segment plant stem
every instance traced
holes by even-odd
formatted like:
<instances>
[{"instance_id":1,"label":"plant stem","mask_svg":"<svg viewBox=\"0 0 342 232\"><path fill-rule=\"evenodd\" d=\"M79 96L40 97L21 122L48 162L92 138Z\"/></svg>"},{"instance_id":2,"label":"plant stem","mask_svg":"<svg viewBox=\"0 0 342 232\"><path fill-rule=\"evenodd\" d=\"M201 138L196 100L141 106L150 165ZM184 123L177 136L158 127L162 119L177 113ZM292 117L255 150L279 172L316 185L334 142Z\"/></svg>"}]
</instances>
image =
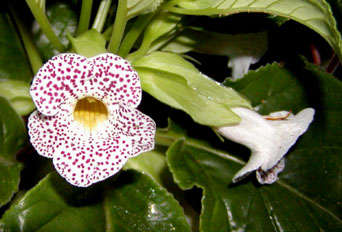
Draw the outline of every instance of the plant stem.
<instances>
[{"instance_id":1,"label":"plant stem","mask_svg":"<svg viewBox=\"0 0 342 232\"><path fill-rule=\"evenodd\" d=\"M132 53L127 56L126 59L130 61L131 62L132 62L137 59L142 57L143 56L147 53L149 49L151 44L150 45L150 41L144 40L139 49Z\"/></svg>"},{"instance_id":2,"label":"plant stem","mask_svg":"<svg viewBox=\"0 0 342 232\"><path fill-rule=\"evenodd\" d=\"M246 162L229 154L224 151L219 150L206 145L201 141L187 137L184 135L175 133L169 134L165 133L162 128L161 130L157 130L155 138L155 144L157 145L169 147L170 146L175 142L181 139L184 139L184 143L189 146L196 148L197 148L210 152L224 159L233 161L234 162L245 166Z\"/></svg>"},{"instance_id":3,"label":"plant stem","mask_svg":"<svg viewBox=\"0 0 342 232\"><path fill-rule=\"evenodd\" d=\"M37 2L37 3L44 13L45 13L45 4L46 4L45 0L36 0Z\"/></svg>"},{"instance_id":4,"label":"plant stem","mask_svg":"<svg viewBox=\"0 0 342 232\"><path fill-rule=\"evenodd\" d=\"M79 35L87 31L89 27L90 18L91 16L91 12L92 8L93 0L82 0L82 4L80 18L78 26L77 35Z\"/></svg>"},{"instance_id":5,"label":"plant stem","mask_svg":"<svg viewBox=\"0 0 342 232\"><path fill-rule=\"evenodd\" d=\"M108 27L102 34L107 41L109 41L110 38L113 30L113 25L112 25Z\"/></svg>"},{"instance_id":6,"label":"plant stem","mask_svg":"<svg viewBox=\"0 0 342 232\"><path fill-rule=\"evenodd\" d=\"M94 21L92 28L97 30L100 34L103 29L111 4L112 0L102 0L101 2Z\"/></svg>"},{"instance_id":7,"label":"plant stem","mask_svg":"<svg viewBox=\"0 0 342 232\"><path fill-rule=\"evenodd\" d=\"M110 41L108 47L108 51L116 54L118 51L123 35L126 24L128 19L127 18L127 0L119 0L119 2L116 14L113 30Z\"/></svg>"},{"instance_id":8,"label":"plant stem","mask_svg":"<svg viewBox=\"0 0 342 232\"><path fill-rule=\"evenodd\" d=\"M28 5L34 17L40 26L42 30L47 37L51 43L59 52L63 52L65 49L65 48L53 31L51 26L49 22L47 17L44 12L35 1L36 0L26 0L26 2Z\"/></svg>"},{"instance_id":9,"label":"plant stem","mask_svg":"<svg viewBox=\"0 0 342 232\"><path fill-rule=\"evenodd\" d=\"M10 6L10 9L18 29L21 38L29 60L33 74L35 74L40 69L43 64L42 58L41 57L35 45L32 40L31 34L27 31L26 27L24 27L22 22L19 18L12 6Z\"/></svg>"},{"instance_id":10,"label":"plant stem","mask_svg":"<svg viewBox=\"0 0 342 232\"><path fill-rule=\"evenodd\" d=\"M132 27L124 38L120 48L118 52L118 55L125 58L128 54L132 48L134 44L143 30L153 17L156 14L152 13L150 14L142 15L138 17L138 18L134 23Z\"/></svg>"},{"instance_id":11,"label":"plant stem","mask_svg":"<svg viewBox=\"0 0 342 232\"><path fill-rule=\"evenodd\" d=\"M327 72L330 73L334 73L340 64L341 64L337 55L334 53L330 59L328 63L328 65L326 69Z\"/></svg>"}]
</instances>

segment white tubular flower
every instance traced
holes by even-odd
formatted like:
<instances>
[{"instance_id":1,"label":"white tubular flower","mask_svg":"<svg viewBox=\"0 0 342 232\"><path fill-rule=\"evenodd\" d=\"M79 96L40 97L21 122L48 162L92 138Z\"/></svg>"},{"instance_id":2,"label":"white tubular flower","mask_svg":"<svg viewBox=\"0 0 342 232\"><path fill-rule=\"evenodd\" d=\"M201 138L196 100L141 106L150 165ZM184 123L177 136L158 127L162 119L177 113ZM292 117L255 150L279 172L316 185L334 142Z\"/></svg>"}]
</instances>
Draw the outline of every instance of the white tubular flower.
<instances>
[{"instance_id":1,"label":"white tubular flower","mask_svg":"<svg viewBox=\"0 0 342 232\"><path fill-rule=\"evenodd\" d=\"M257 178L261 184L272 184L278 179L277 174L282 171L285 165L283 157L295 143L299 136L303 134L308 128L313 119L315 109L307 108L303 110L296 115L291 114L285 111L277 112L273 113L268 116L264 117L252 110L238 107L236 108L232 108L233 112L241 117L241 122L236 125L222 127L217 129L220 134L233 141L246 146L251 150L251 157L245 166L234 175L233 182L237 182L252 172L256 170Z\"/></svg>"},{"instance_id":2,"label":"white tubular flower","mask_svg":"<svg viewBox=\"0 0 342 232\"><path fill-rule=\"evenodd\" d=\"M152 119L135 109L140 103L142 94L139 77L127 61L118 56L108 53L89 58L73 54L65 53L54 57L42 66L34 78L30 92L38 110L33 112L29 118L28 125L30 141L40 155L53 159L54 168L70 183L76 186L85 187L114 175L120 170L128 159L146 151L153 150L156 125Z\"/></svg>"}]
</instances>

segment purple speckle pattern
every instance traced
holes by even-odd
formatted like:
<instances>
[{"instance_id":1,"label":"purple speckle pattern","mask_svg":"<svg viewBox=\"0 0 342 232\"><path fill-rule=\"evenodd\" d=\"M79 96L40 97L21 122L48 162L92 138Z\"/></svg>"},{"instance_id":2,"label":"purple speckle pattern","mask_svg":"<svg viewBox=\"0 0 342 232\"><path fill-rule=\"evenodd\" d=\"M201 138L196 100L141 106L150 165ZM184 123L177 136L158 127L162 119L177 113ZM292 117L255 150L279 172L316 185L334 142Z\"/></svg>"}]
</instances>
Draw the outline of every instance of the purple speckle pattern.
<instances>
[{"instance_id":1,"label":"purple speckle pattern","mask_svg":"<svg viewBox=\"0 0 342 232\"><path fill-rule=\"evenodd\" d=\"M74 186L85 187L114 175L121 169L128 159L141 153L154 149L155 123L151 118L135 109L139 105L141 98L141 90L139 77L127 61L118 56L108 53L99 55L88 59L79 55L66 53L56 56L47 62L38 72L33 81L31 88L31 95L38 109L30 115L28 122L30 141L40 155L53 159L53 163L58 173ZM108 110L108 119L102 123L94 131L85 128L73 119L73 111L77 100L86 97L93 97L103 102Z\"/></svg>"},{"instance_id":2,"label":"purple speckle pattern","mask_svg":"<svg viewBox=\"0 0 342 232\"><path fill-rule=\"evenodd\" d=\"M153 149L154 145L155 122L149 117L137 110L124 105L125 104L120 104L118 108L114 111L117 116L116 120L112 122L112 123L115 128L119 128L121 134L132 138L132 152L130 158L136 156L143 152Z\"/></svg>"}]
</instances>

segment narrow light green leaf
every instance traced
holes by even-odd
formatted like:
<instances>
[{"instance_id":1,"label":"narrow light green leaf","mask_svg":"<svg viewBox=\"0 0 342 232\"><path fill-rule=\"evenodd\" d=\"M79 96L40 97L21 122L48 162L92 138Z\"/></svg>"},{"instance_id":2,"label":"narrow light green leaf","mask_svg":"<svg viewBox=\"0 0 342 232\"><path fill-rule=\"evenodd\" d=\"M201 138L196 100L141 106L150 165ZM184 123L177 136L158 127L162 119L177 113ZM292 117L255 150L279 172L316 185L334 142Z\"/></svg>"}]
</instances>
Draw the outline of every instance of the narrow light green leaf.
<instances>
[{"instance_id":1,"label":"narrow light green leaf","mask_svg":"<svg viewBox=\"0 0 342 232\"><path fill-rule=\"evenodd\" d=\"M200 10L210 8L214 8L219 6L224 0L211 0L213 1L207 0L199 0L191 1L185 0L187 1L179 1L177 2L180 7L187 9L193 9Z\"/></svg>"},{"instance_id":2,"label":"narrow light green leaf","mask_svg":"<svg viewBox=\"0 0 342 232\"><path fill-rule=\"evenodd\" d=\"M176 54L169 53L163 52L155 52L151 54L142 58L132 64L137 68L144 67L161 71L166 72L180 76L185 80L187 85L200 94L205 97L218 103L225 104L230 107L239 106L249 107L249 102L244 98L240 94L234 90L230 88L226 88L198 71L192 64Z\"/></svg>"},{"instance_id":3,"label":"narrow light green leaf","mask_svg":"<svg viewBox=\"0 0 342 232\"><path fill-rule=\"evenodd\" d=\"M1 13L0 16L0 29L1 33L0 42L0 53L1 57L0 62L0 80L16 80L25 82L29 83L31 81L32 77L30 66L27 59L26 60L26 55L19 38L14 27L7 14Z\"/></svg>"},{"instance_id":4,"label":"narrow light green leaf","mask_svg":"<svg viewBox=\"0 0 342 232\"><path fill-rule=\"evenodd\" d=\"M140 14L145 14L150 13L154 11L162 4L164 0L128 0L127 3L128 13L127 11L128 18L131 18L136 16Z\"/></svg>"},{"instance_id":5,"label":"narrow light green leaf","mask_svg":"<svg viewBox=\"0 0 342 232\"><path fill-rule=\"evenodd\" d=\"M132 54L128 55L127 59L133 61L147 53L149 49L151 49L153 43L157 43L162 40L164 43L172 38L171 34L175 32L177 26L182 18L181 15L176 14L165 11L159 11L156 15L152 20L147 26L144 31L143 41L140 47L137 51Z\"/></svg>"},{"instance_id":6,"label":"narrow light green leaf","mask_svg":"<svg viewBox=\"0 0 342 232\"><path fill-rule=\"evenodd\" d=\"M0 95L8 100L13 108L16 110L19 115L26 115L33 111L35 108L35 106L33 102L29 92L30 86L28 83L19 81L0 81Z\"/></svg>"},{"instance_id":7,"label":"narrow light green leaf","mask_svg":"<svg viewBox=\"0 0 342 232\"><path fill-rule=\"evenodd\" d=\"M168 10L178 13L196 15L227 15L244 12L261 12L284 17L294 20L310 28L320 34L332 47L342 61L342 45L341 36L337 29L335 20L329 5L325 0L300 0L302 1L294 0L226 0L222 1L200 0L196 0L194 1L174 1L179 7L173 6L169 7Z\"/></svg>"},{"instance_id":8,"label":"narrow light green leaf","mask_svg":"<svg viewBox=\"0 0 342 232\"><path fill-rule=\"evenodd\" d=\"M155 52L138 60L133 63L134 68L138 71L141 81L143 90L147 92L162 102L175 108L180 109L186 112L197 122L204 125L219 126L226 125L239 122L239 117L232 113L229 107L240 106L249 107L249 102L232 89L223 87L223 86L200 73L192 64L186 61L178 55L164 52Z\"/></svg>"},{"instance_id":9,"label":"narrow light green leaf","mask_svg":"<svg viewBox=\"0 0 342 232\"><path fill-rule=\"evenodd\" d=\"M157 39L163 35L164 35L174 29L179 23L181 19L181 16L165 11L160 11L153 19L146 28L144 34L144 40L146 40L148 44L150 44Z\"/></svg>"},{"instance_id":10,"label":"narrow light green leaf","mask_svg":"<svg viewBox=\"0 0 342 232\"><path fill-rule=\"evenodd\" d=\"M0 97L0 207L7 203L11 199L13 195L18 189L20 178L20 173L22 166L16 159L15 155L23 146L27 141L27 134L25 126L23 121L12 108L9 103L4 97Z\"/></svg>"}]
</instances>

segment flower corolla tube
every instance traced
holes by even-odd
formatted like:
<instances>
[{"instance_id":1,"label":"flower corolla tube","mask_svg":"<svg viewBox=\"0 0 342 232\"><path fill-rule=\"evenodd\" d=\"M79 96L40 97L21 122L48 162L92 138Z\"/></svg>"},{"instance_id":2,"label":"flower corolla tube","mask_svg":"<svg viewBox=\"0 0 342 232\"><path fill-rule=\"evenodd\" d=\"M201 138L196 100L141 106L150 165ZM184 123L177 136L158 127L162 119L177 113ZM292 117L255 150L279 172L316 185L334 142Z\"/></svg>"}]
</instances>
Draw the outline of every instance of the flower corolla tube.
<instances>
[{"instance_id":1,"label":"flower corolla tube","mask_svg":"<svg viewBox=\"0 0 342 232\"><path fill-rule=\"evenodd\" d=\"M284 169L285 165L284 156L288 151L296 142L299 136L303 134L308 128L313 119L315 110L311 108L307 108L295 115L286 111L275 112L265 117L254 111L246 108L237 107L232 109L233 112L240 116L241 120L239 124L217 128L218 132L225 137L233 141L246 146L251 150L251 157L245 166L237 172L233 178L233 182L237 182L256 170L256 177L260 184L273 184L278 178L278 174Z\"/></svg>"},{"instance_id":2,"label":"flower corolla tube","mask_svg":"<svg viewBox=\"0 0 342 232\"><path fill-rule=\"evenodd\" d=\"M118 56L108 53L89 58L69 53L65 53L56 56L43 65L34 78L31 87L30 92L37 109L30 116L28 122L30 141L40 155L53 159L53 164L58 173L74 186L85 187L108 178L118 172L129 158L134 157L142 153L153 149L156 126L154 121L149 117L136 109L141 100L142 91L140 85L140 80L137 73L127 61Z\"/></svg>"}]
</instances>

